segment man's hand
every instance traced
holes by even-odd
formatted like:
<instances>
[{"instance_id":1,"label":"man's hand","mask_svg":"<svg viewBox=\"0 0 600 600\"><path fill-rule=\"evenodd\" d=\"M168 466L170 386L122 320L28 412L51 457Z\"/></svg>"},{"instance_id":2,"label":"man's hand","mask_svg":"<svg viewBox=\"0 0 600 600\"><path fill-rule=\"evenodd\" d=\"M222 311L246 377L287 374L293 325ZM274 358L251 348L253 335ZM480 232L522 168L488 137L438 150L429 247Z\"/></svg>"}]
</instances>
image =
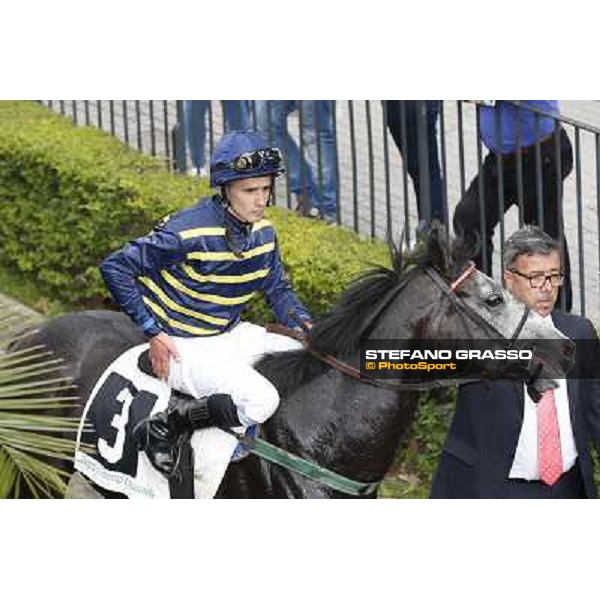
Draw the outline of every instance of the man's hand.
<instances>
[{"instance_id":1,"label":"man's hand","mask_svg":"<svg viewBox=\"0 0 600 600\"><path fill-rule=\"evenodd\" d=\"M169 374L169 366L171 357L178 362L180 361L180 356L174 343L170 336L164 332L162 332L151 338L149 345L149 353L150 359L154 373L162 380L167 381Z\"/></svg>"}]
</instances>

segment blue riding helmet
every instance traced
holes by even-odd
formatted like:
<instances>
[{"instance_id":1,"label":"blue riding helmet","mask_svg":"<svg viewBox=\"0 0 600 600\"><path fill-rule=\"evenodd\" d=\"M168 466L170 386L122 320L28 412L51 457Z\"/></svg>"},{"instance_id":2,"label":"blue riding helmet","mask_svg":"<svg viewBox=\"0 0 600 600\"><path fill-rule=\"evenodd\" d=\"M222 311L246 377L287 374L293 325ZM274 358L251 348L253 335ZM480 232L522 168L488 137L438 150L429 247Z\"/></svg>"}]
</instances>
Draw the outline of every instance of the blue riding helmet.
<instances>
[{"instance_id":1,"label":"blue riding helmet","mask_svg":"<svg viewBox=\"0 0 600 600\"><path fill-rule=\"evenodd\" d=\"M281 153L278 148L270 147L264 138L254 130L235 130L225 134L217 144L211 159L211 169L210 178L211 188L225 185L236 180L267 175L279 176L285 172L283 165Z\"/></svg>"}]
</instances>

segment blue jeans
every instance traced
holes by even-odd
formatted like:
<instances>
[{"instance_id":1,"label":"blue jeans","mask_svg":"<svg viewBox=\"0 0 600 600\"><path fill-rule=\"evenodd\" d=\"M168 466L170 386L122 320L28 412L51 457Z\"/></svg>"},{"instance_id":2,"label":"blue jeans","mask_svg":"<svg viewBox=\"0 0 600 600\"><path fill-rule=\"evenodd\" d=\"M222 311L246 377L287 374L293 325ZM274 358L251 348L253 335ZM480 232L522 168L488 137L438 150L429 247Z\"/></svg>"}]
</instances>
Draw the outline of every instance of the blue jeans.
<instances>
[{"instance_id":1,"label":"blue jeans","mask_svg":"<svg viewBox=\"0 0 600 600\"><path fill-rule=\"evenodd\" d=\"M336 145L333 133L333 101L321 100L272 100L268 101L256 101L257 130L272 143L279 147L286 157L289 185L292 193L304 195L310 207L316 207L323 217L335 217L337 213L337 166ZM300 111L302 127L302 138L304 153L300 149L287 129L287 116L296 109Z\"/></svg>"},{"instance_id":2,"label":"blue jeans","mask_svg":"<svg viewBox=\"0 0 600 600\"><path fill-rule=\"evenodd\" d=\"M419 162L418 140L417 101L410 101L388 100L386 104L386 113L388 127L397 147L400 152L415 189L419 219L428 220L429 215L422 214L422 204ZM440 220L442 222L446 222L446 205L444 197L436 131L441 102L437 100L426 100L426 121L430 194L431 218ZM401 107L403 107L406 126L405 156L402 138L402 116Z\"/></svg>"},{"instance_id":3,"label":"blue jeans","mask_svg":"<svg viewBox=\"0 0 600 600\"><path fill-rule=\"evenodd\" d=\"M207 131L206 126L206 116L210 100L187 100L185 104L186 135L191 157L192 166L198 169L202 168L206 163L206 156L205 152ZM222 104L226 131L233 129L248 129L250 125L250 118L248 101L231 101L224 100Z\"/></svg>"}]
</instances>

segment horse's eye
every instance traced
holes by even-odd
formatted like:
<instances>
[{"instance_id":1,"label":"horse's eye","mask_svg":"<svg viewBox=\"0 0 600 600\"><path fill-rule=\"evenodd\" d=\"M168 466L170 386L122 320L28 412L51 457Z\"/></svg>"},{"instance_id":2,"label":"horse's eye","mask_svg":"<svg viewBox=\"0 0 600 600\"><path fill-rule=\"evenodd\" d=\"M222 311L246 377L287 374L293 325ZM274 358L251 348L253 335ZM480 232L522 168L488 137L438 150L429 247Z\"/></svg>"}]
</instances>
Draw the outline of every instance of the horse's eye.
<instances>
[{"instance_id":1,"label":"horse's eye","mask_svg":"<svg viewBox=\"0 0 600 600\"><path fill-rule=\"evenodd\" d=\"M486 299L486 304L491 307L496 307L503 303L503 299L502 295L498 294L494 294L492 295Z\"/></svg>"}]
</instances>

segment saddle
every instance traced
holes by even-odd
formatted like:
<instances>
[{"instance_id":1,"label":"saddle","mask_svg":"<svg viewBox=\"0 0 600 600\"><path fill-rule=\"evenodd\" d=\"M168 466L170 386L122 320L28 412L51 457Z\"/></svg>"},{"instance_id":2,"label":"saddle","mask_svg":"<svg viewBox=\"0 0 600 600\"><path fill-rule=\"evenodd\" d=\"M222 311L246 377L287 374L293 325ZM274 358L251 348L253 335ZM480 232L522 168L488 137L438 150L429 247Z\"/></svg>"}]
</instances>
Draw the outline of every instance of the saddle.
<instances>
[{"instance_id":1,"label":"saddle","mask_svg":"<svg viewBox=\"0 0 600 600\"><path fill-rule=\"evenodd\" d=\"M214 496L229 464L235 457L238 440L227 433L214 428L195 431L191 437L191 446L183 447L180 459L182 476L169 481L154 468L145 453L140 451L132 434L134 427L148 417L168 409L172 391L165 382L156 378L151 367L146 344L129 349L116 359L99 378L87 401L78 432L75 468L101 489L122 494L130 498L210 498Z\"/></svg>"}]
</instances>

